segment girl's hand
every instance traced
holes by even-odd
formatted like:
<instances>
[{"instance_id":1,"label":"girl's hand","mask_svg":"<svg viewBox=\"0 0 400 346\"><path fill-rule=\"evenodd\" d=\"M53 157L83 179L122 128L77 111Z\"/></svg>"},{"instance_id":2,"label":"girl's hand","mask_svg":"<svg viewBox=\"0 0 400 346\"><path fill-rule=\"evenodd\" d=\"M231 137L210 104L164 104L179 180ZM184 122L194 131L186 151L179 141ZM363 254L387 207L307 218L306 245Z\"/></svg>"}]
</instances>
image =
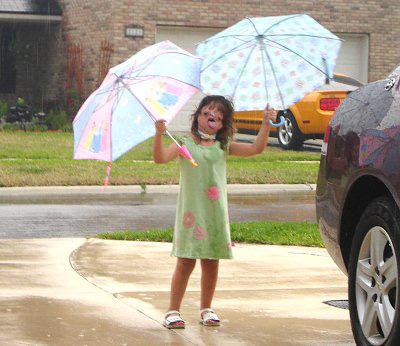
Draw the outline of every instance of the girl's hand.
<instances>
[{"instance_id":1,"label":"girl's hand","mask_svg":"<svg viewBox=\"0 0 400 346\"><path fill-rule=\"evenodd\" d=\"M276 122L277 114L278 114L277 111L269 107L269 104L267 104L263 112L263 123L267 125L267 126L271 126L271 124L269 122L270 119L272 122Z\"/></svg>"},{"instance_id":2,"label":"girl's hand","mask_svg":"<svg viewBox=\"0 0 400 346\"><path fill-rule=\"evenodd\" d=\"M165 134L166 130L166 126L165 124L166 120L162 119L160 119L155 122L156 135L161 135Z\"/></svg>"}]
</instances>

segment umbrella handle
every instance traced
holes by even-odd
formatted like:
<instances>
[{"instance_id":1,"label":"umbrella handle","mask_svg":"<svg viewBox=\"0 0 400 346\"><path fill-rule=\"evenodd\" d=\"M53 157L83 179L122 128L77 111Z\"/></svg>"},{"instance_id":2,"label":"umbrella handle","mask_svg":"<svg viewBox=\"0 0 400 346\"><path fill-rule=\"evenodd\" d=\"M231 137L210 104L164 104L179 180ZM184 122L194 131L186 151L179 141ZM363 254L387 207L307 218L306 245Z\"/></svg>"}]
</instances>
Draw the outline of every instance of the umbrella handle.
<instances>
[{"instance_id":1,"label":"umbrella handle","mask_svg":"<svg viewBox=\"0 0 400 346\"><path fill-rule=\"evenodd\" d=\"M197 167L198 165L193 158L189 152L185 145L181 146L179 146L179 151L183 156L189 160L193 167Z\"/></svg>"},{"instance_id":2,"label":"umbrella handle","mask_svg":"<svg viewBox=\"0 0 400 346\"><path fill-rule=\"evenodd\" d=\"M193 167L197 167L198 165L186 147L185 145L181 146L170 133L167 129L166 131L166 134L170 137L177 146L179 150L179 151L183 156L189 160Z\"/></svg>"},{"instance_id":3,"label":"umbrella handle","mask_svg":"<svg viewBox=\"0 0 400 346\"><path fill-rule=\"evenodd\" d=\"M284 117L283 115L279 115L280 120L279 123L275 123L270 120L269 121L270 124L274 127L279 127L283 125L284 125Z\"/></svg>"}]
</instances>

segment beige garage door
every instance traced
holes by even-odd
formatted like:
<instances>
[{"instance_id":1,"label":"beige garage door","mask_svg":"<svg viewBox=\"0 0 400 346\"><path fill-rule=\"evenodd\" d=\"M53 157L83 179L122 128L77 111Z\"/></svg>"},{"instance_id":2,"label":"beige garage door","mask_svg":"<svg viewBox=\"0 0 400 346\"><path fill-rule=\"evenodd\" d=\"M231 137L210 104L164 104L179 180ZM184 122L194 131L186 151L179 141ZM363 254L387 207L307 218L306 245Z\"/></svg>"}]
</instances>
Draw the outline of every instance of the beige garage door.
<instances>
[{"instance_id":1,"label":"beige garage door","mask_svg":"<svg viewBox=\"0 0 400 346\"><path fill-rule=\"evenodd\" d=\"M368 63L369 41L369 36L365 34L335 34L339 37L344 40L340 52L336 67L335 72L342 73L357 79L365 84L368 80Z\"/></svg>"},{"instance_id":2,"label":"beige garage door","mask_svg":"<svg viewBox=\"0 0 400 346\"><path fill-rule=\"evenodd\" d=\"M368 35L350 34L335 34L344 40L336 66L335 72L343 73L359 80L365 83L368 79ZM192 53L195 53L196 48L196 44L222 30L223 29L211 28L177 27L167 26L157 26L156 35L156 43L165 40L169 40ZM188 131L190 127L190 116L193 112L201 99L205 95L198 93L181 111L173 121L169 124L169 129L173 131Z\"/></svg>"}]
</instances>

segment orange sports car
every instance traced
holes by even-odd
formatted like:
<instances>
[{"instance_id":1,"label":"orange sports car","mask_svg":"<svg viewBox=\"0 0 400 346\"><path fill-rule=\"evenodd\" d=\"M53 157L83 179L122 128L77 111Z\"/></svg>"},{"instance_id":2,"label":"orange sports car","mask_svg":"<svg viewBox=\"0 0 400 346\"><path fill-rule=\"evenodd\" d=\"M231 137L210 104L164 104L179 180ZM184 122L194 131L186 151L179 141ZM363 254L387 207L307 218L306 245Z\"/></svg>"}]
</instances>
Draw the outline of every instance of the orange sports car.
<instances>
[{"instance_id":1,"label":"orange sports car","mask_svg":"<svg viewBox=\"0 0 400 346\"><path fill-rule=\"evenodd\" d=\"M278 112L279 115L284 117L284 125L278 128L273 127L271 133L273 136L277 136L281 147L285 149L298 149L302 147L304 141L308 139L322 139L328 124L335 111L346 97L349 92L362 85L360 82L350 77L340 74L334 74L333 83L327 85L316 91L310 93L287 110ZM245 111L235 112L234 117L234 124L238 133L257 134L261 124L262 118L262 110L257 110L253 111Z\"/></svg>"}]
</instances>

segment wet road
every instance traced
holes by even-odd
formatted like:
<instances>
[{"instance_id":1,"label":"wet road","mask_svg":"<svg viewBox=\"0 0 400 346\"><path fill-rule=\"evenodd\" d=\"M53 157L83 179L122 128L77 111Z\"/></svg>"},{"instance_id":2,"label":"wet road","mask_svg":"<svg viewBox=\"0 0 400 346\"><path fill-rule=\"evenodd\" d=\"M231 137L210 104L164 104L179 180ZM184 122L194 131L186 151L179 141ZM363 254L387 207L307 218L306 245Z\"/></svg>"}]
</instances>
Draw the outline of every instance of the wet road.
<instances>
[{"instance_id":1,"label":"wet road","mask_svg":"<svg viewBox=\"0 0 400 346\"><path fill-rule=\"evenodd\" d=\"M113 195L103 194L86 195L88 194L30 195L0 196L0 238L40 238L63 237L89 237L101 232L124 230L138 230L173 227L176 207L177 194L140 194L122 193ZM239 195L235 194L229 196L229 211L231 222L268 220L283 221L304 221L315 222L314 191L304 192L267 193L262 195Z\"/></svg>"}]
</instances>

